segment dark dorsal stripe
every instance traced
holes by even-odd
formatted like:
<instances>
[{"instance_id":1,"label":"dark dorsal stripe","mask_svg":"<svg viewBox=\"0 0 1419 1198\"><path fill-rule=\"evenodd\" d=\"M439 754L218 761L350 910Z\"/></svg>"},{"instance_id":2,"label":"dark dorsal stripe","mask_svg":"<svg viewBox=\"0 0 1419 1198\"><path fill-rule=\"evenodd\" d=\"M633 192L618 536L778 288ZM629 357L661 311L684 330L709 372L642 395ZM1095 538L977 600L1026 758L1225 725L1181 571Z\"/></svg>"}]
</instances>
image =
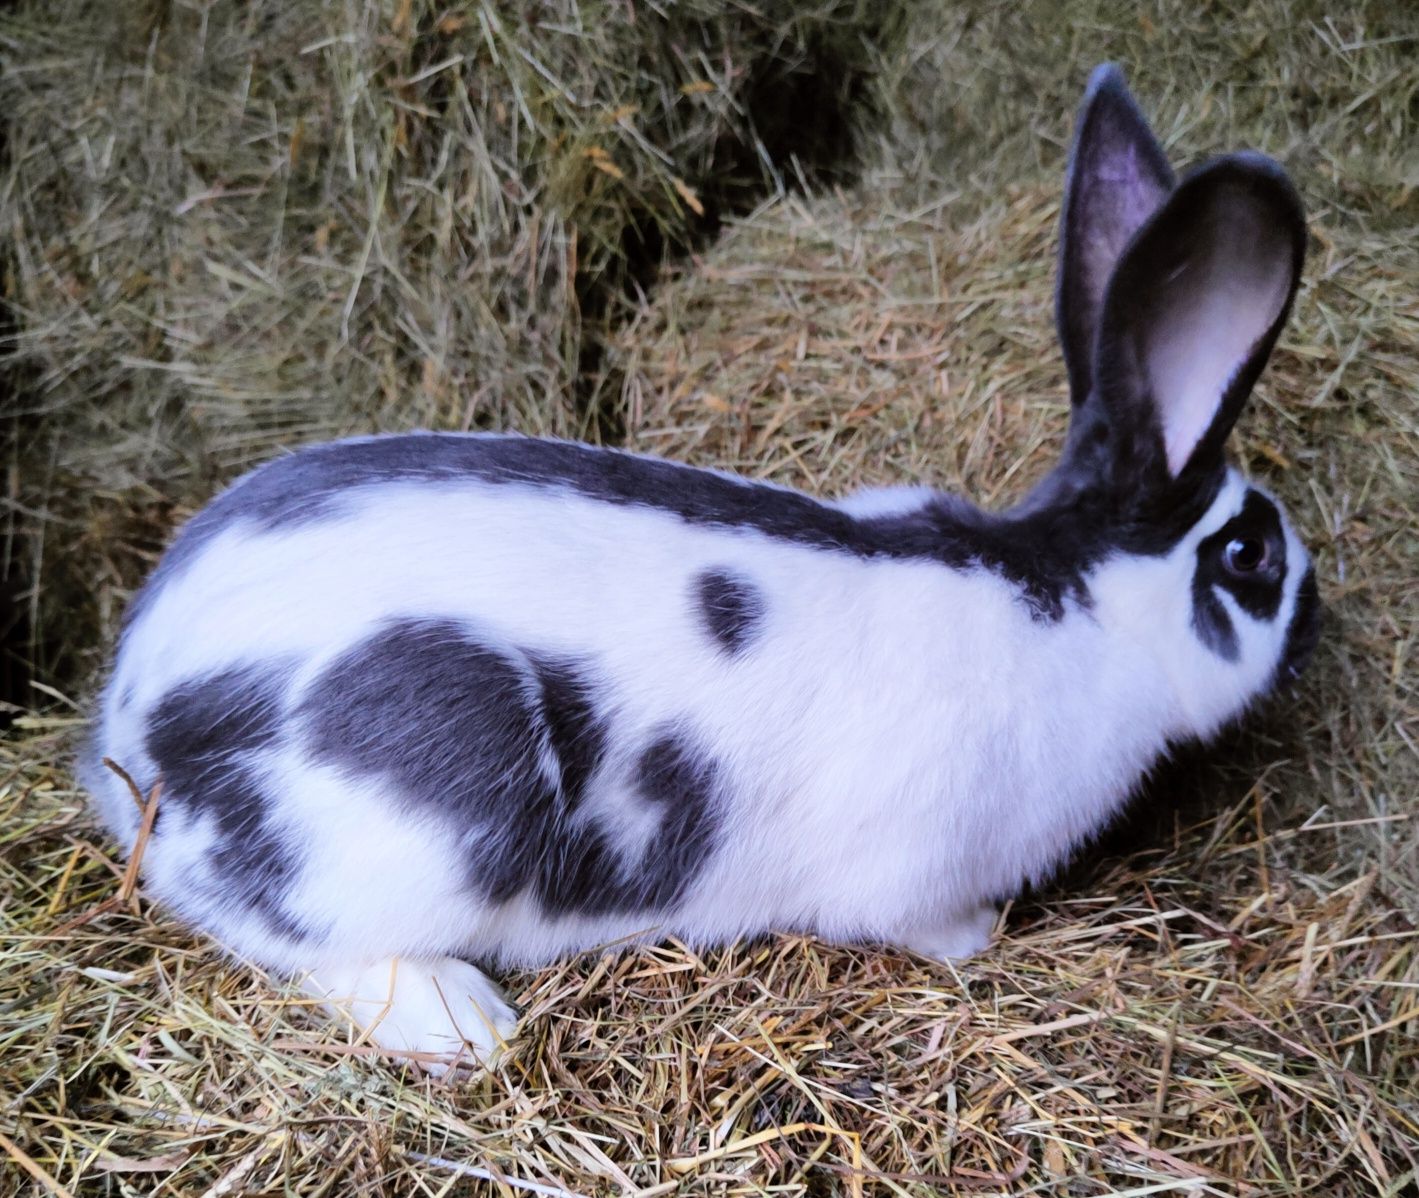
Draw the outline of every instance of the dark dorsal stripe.
<instances>
[{"instance_id":1,"label":"dark dorsal stripe","mask_svg":"<svg viewBox=\"0 0 1419 1198\"><path fill-rule=\"evenodd\" d=\"M316 446L270 462L241 479L187 524L129 610L128 621L219 532L242 520L273 531L330 519L365 487L407 482L492 484L560 488L600 502L662 511L693 525L749 531L802 546L872 559L924 560L954 568L985 567L1017 586L1037 619L1060 619L1067 599L1088 603L1082 574L1114 546L1107 529L1118 526L1107 503L1090 496L1063 509L1033 510L1015 517L988 515L955 496L943 495L910 513L862 518L798 492L667 461L573 443L510 435L421 433L353 440Z\"/></svg>"},{"instance_id":2,"label":"dark dorsal stripe","mask_svg":"<svg viewBox=\"0 0 1419 1198\"><path fill-rule=\"evenodd\" d=\"M1246 614L1257 620L1273 620L1279 611L1286 570L1286 546L1280 515L1274 503L1254 489L1247 492L1240 511L1215 532L1199 542L1193 585L1193 623L1199 637L1211 650L1230 662L1239 659L1240 645L1234 624L1217 591L1225 591ZM1266 547L1266 565L1253 572L1240 574L1227 568L1225 557L1227 545L1238 539L1257 541Z\"/></svg>"}]
</instances>

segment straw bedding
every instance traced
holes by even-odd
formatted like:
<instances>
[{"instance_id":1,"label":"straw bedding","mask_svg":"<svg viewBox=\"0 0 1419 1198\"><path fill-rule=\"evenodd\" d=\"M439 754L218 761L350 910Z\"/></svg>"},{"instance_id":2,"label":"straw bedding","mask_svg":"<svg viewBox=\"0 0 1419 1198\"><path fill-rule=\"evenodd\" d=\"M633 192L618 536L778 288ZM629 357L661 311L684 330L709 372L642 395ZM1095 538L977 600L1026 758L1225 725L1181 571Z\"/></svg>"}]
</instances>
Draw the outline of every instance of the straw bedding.
<instances>
[{"instance_id":1,"label":"straw bedding","mask_svg":"<svg viewBox=\"0 0 1419 1198\"><path fill-rule=\"evenodd\" d=\"M7 678L29 682L0 745L0 1194L1413 1194L1419 1191L1419 996L1415 497L1419 490L1419 77L1411 68L1419 24L1398 5L1112 3L1050 4L755 5L95 4L19 4L0 17L5 295L11 304L5 565L18 605ZM1249 143L1286 161L1307 199L1314 236L1296 315L1239 432L1238 459L1285 501L1315 553L1331 621L1312 671L1209 753L1185 753L1155 777L1133 814L1055 885L1011 905L993 951L959 967L785 937L698 955L678 945L583 959L505 979L526 1015L518 1044L491 1075L434 1084L350 1042L265 977L220 957L123 886L123 864L89 819L66 767L81 704L123 601L178 520L235 471L287 444L346 431L408 426L513 427L607 440L830 493L860 482L934 482L1001 505L1047 467L1067 415L1049 308L1054 229L1069 116L1089 65L1120 59L1177 161Z\"/></svg>"}]
</instances>

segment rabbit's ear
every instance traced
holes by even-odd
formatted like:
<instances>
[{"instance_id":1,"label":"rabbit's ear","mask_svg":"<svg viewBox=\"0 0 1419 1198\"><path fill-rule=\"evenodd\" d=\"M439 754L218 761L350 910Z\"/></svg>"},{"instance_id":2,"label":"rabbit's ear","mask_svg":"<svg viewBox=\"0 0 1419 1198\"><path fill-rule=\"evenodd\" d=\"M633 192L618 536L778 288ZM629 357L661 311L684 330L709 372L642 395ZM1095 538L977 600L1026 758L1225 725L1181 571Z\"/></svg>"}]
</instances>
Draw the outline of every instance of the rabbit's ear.
<instances>
[{"instance_id":1,"label":"rabbit's ear","mask_svg":"<svg viewBox=\"0 0 1419 1198\"><path fill-rule=\"evenodd\" d=\"M1187 177L1129 244L1107 286L1095 345L1093 389L1114 433L1115 470L1120 481L1169 485L1190 470L1199 479L1219 463L1224 442L1268 358L1288 312L1299 281L1305 246L1304 216L1300 200L1281 166L1257 153L1239 153L1216 159Z\"/></svg>"},{"instance_id":2,"label":"rabbit's ear","mask_svg":"<svg viewBox=\"0 0 1419 1198\"><path fill-rule=\"evenodd\" d=\"M1174 186L1174 175L1163 152L1125 86L1122 73L1114 64L1103 64L1093 71L1077 120L1062 209L1056 305L1057 326L1067 366L1072 399L1077 406L1087 398L1092 386L1093 354L1106 285L1131 238L1164 201Z\"/></svg>"}]
</instances>

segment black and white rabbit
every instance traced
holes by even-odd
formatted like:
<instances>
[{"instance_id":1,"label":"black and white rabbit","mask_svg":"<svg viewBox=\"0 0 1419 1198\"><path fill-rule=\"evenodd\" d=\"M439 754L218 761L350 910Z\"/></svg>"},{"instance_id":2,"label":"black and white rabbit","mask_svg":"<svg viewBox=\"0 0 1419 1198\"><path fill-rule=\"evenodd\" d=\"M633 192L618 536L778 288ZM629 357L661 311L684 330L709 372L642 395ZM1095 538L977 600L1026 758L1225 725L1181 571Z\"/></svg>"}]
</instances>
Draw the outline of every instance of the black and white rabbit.
<instances>
[{"instance_id":1,"label":"black and white rabbit","mask_svg":"<svg viewBox=\"0 0 1419 1198\"><path fill-rule=\"evenodd\" d=\"M986 947L999 901L1050 870L1112 816L1171 743L1210 736L1302 665L1317 635L1318 601L1308 554L1274 501L1226 463L1222 446L1275 342L1296 290L1306 240L1301 204L1280 166L1252 152L1218 157L1178 183L1114 67L1095 71L1081 110L1063 208L1057 312L1074 409L1061 461L1014 510L988 515L959 498L914 487L864 492L839 502L628 453L516 436L427 434L358 438L303 450L254 469L186 525L130 608L101 706L86 776L108 827L131 850L140 814L128 790L96 762L107 755L162 795L142 866L148 892L236 953L306 982L394 1050L482 1055L514 1029L514 1013L473 960L532 965L613 941L674 936L702 945L784 928L956 958Z\"/></svg>"}]
</instances>

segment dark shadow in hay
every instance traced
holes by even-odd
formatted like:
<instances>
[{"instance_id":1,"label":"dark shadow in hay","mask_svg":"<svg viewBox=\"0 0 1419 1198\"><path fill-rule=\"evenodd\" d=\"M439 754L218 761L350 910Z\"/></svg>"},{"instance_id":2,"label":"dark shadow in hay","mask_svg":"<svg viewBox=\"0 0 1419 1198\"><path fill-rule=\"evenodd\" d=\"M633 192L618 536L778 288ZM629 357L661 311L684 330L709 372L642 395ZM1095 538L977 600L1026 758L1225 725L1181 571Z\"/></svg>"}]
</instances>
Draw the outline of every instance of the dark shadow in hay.
<instances>
[{"instance_id":1,"label":"dark shadow in hay","mask_svg":"<svg viewBox=\"0 0 1419 1198\"><path fill-rule=\"evenodd\" d=\"M1178 877L1199 882L1198 895L1205 896L1219 878L1209 860L1212 840L1226 833L1219 820L1253 829L1240 835L1251 840L1258 817L1268 832L1276 827L1274 802L1315 752L1314 704L1323 700L1334 675L1329 662L1317 661L1294 690L1272 696L1225 730L1210 744L1187 743L1176 746L1169 756L1158 763L1120 815L1093 840L1077 850L1050 880L1024 889L1012 912L1011 927L1033 923L1045 916L1051 904L1116 888L1133 891L1135 876L1165 862ZM1123 893L1125 899L1142 898L1141 893Z\"/></svg>"},{"instance_id":2,"label":"dark shadow in hay","mask_svg":"<svg viewBox=\"0 0 1419 1198\"><path fill-rule=\"evenodd\" d=\"M718 237L726 221L748 213L777 190L807 193L822 186L849 185L859 176L861 131L878 120L868 63L845 53L841 46L811 28L755 61L743 85L744 129L727 129L716 139L695 187L704 211L671 228L648 212L634 216L623 226L606 275L579 274L576 285L579 310L590 326L607 328L605 335L583 338L579 355L575 406L605 444L620 444L626 437L625 413L618 401L624 386L624 370L608 361L607 344L646 301L663 269L707 247ZM888 20L863 27L865 40L885 38Z\"/></svg>"},{"instance_id":3,"label":"dark shadow in hay","mask_svg":"<svg viewBox=\"0 0 1419 1198\"><path fill-rule=\"evenodd\" d=\"M8 726L15 714L2 705L29 706L34 697L30 684L34 657L31 624L27 599L34 584L29 557L8 552L0 556L0 730ZM18 415L24 394L34 385L33 373L13 363L9 349L19 326L8 295L0 290L0 411L14 427L0 444L12 452L6 453L4 494L11 495L16 485L18 447L28 434L32 420ZM0 242L0 281L11 276L15 258L8 242ZM5 124L0 121L0 177L9 171L9 138ZM12 511L6 515L6 524L12 527L16 514ZM7 527L6 542L12 535Z\"/></svg>"}]
</instances>

